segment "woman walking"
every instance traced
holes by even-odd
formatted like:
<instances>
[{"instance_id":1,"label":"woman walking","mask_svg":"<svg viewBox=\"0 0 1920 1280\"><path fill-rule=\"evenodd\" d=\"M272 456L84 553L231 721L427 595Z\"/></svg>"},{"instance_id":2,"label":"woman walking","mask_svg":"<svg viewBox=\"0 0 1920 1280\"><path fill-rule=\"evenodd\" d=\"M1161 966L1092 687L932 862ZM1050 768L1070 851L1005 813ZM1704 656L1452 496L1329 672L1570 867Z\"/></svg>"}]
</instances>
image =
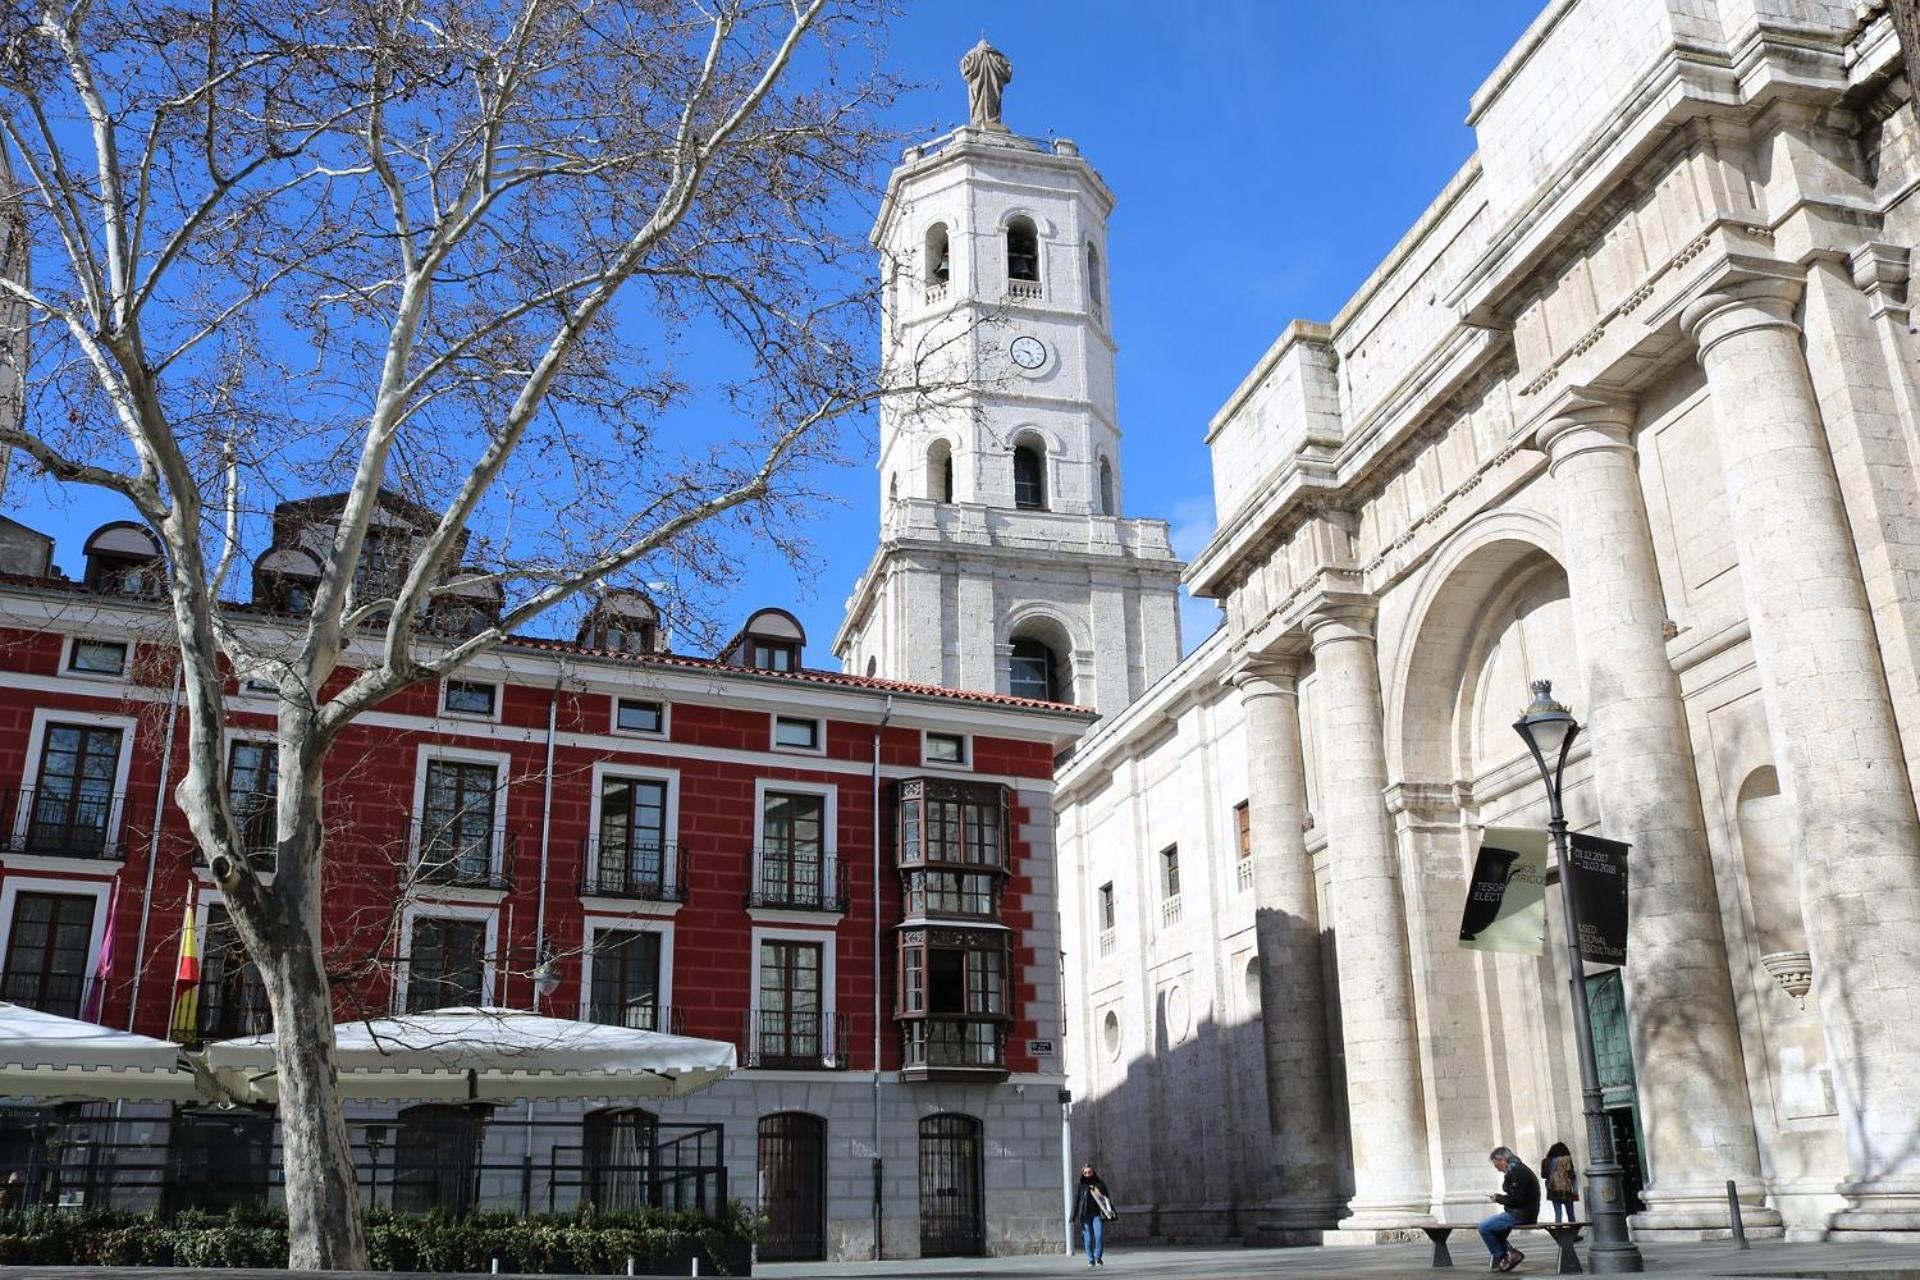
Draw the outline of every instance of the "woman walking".
<instances>
[{"instance_id":1,"label":"woman walking","mask_svg":"<svg viewBox=\"0 0 1920 1280\"><path fill-rule=\"evenodd\" d=\"M1082 1167L1073 1202L1072 1222L1078 1229L1089 1266L1104 1265L1104 1244L1105 1222L1115 1216L1107 1187L1092 1163L1088 1162Z\"/></svg>"},{"instance_id":2,"label":"woman walking","mask_svg":"<svg viewBox=\"0 0 1920 1280\"><path fill-rule=\"evenodd\" d=\"M1548 1150L1540 1168L1540 1179L1547 1198L1553 1204L1554 1222L1574 1221L1577 1217L1574 1206L1578 1199L1575 1167L1568 1148L1563 1142L1555 1142Z\"/></svg>"}]
</instances>

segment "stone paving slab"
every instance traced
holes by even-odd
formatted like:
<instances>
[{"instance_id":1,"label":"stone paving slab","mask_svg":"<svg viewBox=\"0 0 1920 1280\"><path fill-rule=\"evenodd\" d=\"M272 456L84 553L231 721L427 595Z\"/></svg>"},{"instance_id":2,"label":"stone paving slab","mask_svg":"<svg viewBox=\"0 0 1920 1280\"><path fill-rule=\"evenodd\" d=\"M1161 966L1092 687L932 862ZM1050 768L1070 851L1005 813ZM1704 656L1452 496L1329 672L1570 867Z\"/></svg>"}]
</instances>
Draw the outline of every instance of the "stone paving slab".
<instances>
[{"instance_id":1,"label":"stone paving slab","mask_svg":"<svg viewBox=\"0 0 1920 1280\"><path fill-rule=\"evenodd\" d=\"M982 1259L941 1259L855 1263L770 1264L755 1269L762 1280L869 1280L894 1276L944 1280L1008 1280L1086 1275L1183 1280L1274 1280L1352 1277L1356 1280L1466 1280L1486 1273L1473 1235L1455 1236L1455 1268L1432 1269L1429 1245L1275 1249L1111 1249L1105 1266L1094 1272L1079 1255ZM1649 1278L1710 1277L1714 1280L1920 1280L1920 1245L1855 1243L1831 1244L1756 1243L1749 1252L1720 1243L1643 1245ZM335 1273L167 1268L0 1267L0 1280L323 1280L399 1280L428 1273ZM1534 1278L1554 1275L1551 1245L1532 1251L1517 1275ZM476 1274L459 1280L483 1280Z\"/></svg>"}]
</instances>

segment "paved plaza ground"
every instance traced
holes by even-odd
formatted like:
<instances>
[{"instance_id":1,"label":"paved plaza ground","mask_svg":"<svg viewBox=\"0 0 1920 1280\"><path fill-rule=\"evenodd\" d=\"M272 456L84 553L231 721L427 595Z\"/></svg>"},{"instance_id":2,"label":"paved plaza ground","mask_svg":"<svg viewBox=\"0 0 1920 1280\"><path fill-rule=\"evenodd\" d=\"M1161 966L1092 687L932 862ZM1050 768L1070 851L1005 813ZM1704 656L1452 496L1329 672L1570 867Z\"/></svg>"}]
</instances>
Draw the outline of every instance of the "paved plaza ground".
<instances>
[{"instance_id":1,"label":"paved plaza ground","mask_svg":"<svg viewBox=\"0 0 1920 1280\"><path fill-rule=\"evenodd\" d=\"M1463 1280L1486 1274L1484 1261L1463 1246L1477 1243L1470 1234L1455 1250L1456 1268L1437 1272L1429 1266L1427 1245L1285 1249L1114 1249L1100 1274L1116 1277L1228 1280L1355 1277L1359 1280ZM1773 1278L1801 1280L1920 1280L1920 1245L1865 1244L1757 1244L1745 1254L1724 1243L1643 1246L1650 1277L1712 1277L1722 1280ZM896 1276L934 1280L1022 1280L1027 1277L1070 1277L1089 1271L1081 1257L1044 1257L770 1265L756 1269L756 1276L776 1280L860 1280ZM0 1267L0 1280L252 1280L299 1280L321 1274L278 1271ZM1554 1275L1551 1246L1529 1252L1521 1276ZM396 1280L393 1273L326 1274L326 1280Z\"/></svg>"}]
</instances>

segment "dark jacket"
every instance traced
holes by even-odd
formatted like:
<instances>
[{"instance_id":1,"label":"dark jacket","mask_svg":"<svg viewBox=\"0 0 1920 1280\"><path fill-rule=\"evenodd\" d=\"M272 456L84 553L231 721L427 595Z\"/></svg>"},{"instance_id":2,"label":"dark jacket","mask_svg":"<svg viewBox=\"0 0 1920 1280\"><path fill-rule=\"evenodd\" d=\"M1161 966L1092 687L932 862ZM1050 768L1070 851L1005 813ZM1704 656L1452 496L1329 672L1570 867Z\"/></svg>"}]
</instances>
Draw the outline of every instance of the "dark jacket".
<instances>
[{"instance_id":1,"label":"dark jacket","mask_svg":"<svg viewBox=\"0 0 1920 1280\"><path fill-rule=\"evenodd\" d=\"M1079 1181L1075 1195L1072 1220L1076 1226L1100 1216L1098 1207L1090 1193L1092 1188L1096 1188L1111 1201L1111 1194L1102 1180L1098 1178L1090 1179L1083 1179Z\"/></svg>"},{"instance_id":2,"label":"dark jacket","mask_svg":"<svg viewBox=\"0 0 1920 1280\"><path fill-rule=\"evenodd\" d=\"M1495 1199L1510 1213L1521 1222L1533 1222L1538 1220L1541 1200L1541 1187L1539 1179L1523 1161L1516 1158L1510 1160L1504 1177L1502 1193Z\"/></svg>"}]
</instances>

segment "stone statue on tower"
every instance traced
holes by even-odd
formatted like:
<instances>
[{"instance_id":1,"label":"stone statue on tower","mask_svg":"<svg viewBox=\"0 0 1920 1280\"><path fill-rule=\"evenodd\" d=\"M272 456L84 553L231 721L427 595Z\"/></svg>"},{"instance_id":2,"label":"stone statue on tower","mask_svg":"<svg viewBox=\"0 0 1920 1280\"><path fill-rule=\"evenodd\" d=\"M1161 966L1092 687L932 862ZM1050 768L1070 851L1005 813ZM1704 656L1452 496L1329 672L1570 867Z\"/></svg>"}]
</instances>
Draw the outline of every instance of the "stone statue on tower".
<instances>
[{"instance_id":1,"label":"stone statue on tower","mask_svg":"<svg viewBox=\"0 0 1920 1280\"><path fill-rule=\"evenodd\" d=\"M1001 119L1001 106L1004 89L1013 77L1010 60L1001 52L987 43L983 38L965 54L960 63L960 70L967 83L971 124L981 127L1001 129L1006 128Z\"/></svg>"}]
</instances>

